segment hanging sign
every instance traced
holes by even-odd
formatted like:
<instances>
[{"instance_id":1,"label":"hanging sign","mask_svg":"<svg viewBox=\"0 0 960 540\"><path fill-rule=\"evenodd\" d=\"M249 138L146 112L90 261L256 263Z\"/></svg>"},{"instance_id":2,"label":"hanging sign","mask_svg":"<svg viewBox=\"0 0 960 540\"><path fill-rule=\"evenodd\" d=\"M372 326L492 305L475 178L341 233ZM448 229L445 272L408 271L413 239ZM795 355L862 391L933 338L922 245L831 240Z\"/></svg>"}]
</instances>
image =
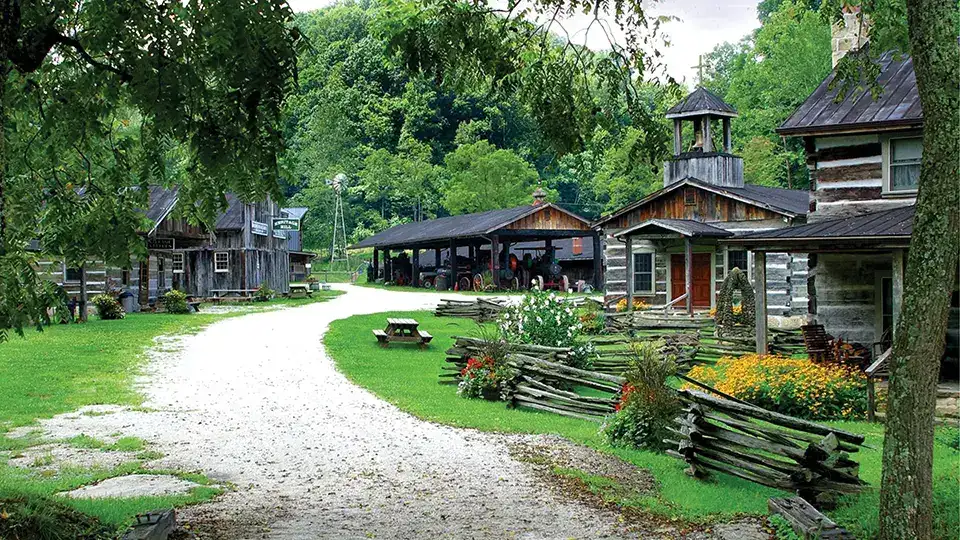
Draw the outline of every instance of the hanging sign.
<instances>
[{"instance_id":1,"label":"hanging sign","mask_svg":"<svg viewBox=\"0 0 960 540\"><path fill-rule=\"evenodd\" d=\"M285 230L280 230L274 229L273 233L273 237L279 239L285 239L287 238Z\"/></svg>"},{"instance_id":2,"label":"hanging sign","mask_svg":"<svg viewBox=\"0 0 960 540\"><path fill-rule=\"evenodd\" d=\"M175 247L175 240L172 238L147 238L147 246L148 250L173 250Z\"/></svg>"},{"instance_id":3,"label":"hanging sign","mask_svg":"<svg viewBox=\"0 0 960 540\"><path fill-rule=\"evenodd\" d=\"M273 229L276 231L300 231L300 220L293 218L273 218Z\"/></svg>"},{"instance_id":4,"label":"hanging sign","mask_svg":"<svg viewBox=\"0 0 960 540\"><path fill-rule=\"evenodd\" d=\"M260 222L256 221L251 221L251 232L256 235L265 236L269 236L269 228L267 223Z\"/></svg>"}]
</instances>

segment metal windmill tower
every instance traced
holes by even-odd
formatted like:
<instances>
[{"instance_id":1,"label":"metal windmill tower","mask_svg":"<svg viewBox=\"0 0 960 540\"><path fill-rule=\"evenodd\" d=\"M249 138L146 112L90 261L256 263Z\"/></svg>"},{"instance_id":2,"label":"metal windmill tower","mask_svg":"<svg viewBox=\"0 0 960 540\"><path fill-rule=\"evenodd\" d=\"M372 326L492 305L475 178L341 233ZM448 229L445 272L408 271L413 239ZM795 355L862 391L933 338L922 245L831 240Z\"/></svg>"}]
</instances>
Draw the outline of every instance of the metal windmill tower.
<instances>
[{"instance_id":1,"label":"metal windmill tower","mask_svg":"<svg viewBox=\"0 0 960 540\"><path fill-rule=\"evenodd\" d=\"M342 173L336 175L333 179L327 182L333 188L335 201L334 205L333 226L333 233L331 249L330 269L334 270L338 262L343 262L343 269L349 269L349 257L347 251L346 231L342 198L342 192L347 181L347 176Z\"/></svg>"}]
</instances>

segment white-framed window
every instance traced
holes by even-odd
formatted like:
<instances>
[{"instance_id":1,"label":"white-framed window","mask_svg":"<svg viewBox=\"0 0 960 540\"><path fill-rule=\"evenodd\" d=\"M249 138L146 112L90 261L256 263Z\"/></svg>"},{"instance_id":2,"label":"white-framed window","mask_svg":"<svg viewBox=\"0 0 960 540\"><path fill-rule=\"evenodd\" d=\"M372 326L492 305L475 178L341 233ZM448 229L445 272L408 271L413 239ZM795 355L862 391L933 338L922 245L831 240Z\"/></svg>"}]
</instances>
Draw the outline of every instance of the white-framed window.
<instances>
[{"instance_id":1,"label":"white-framed window","mask_svg":"<svg viewBox=\"0 0 960 540\"><path fill-rule=\"evenodd\" d=\"M214 271L218 273L224 273L229 272L229 252L214 252Z\"/></svg>"},{"instance_id":2,"label":"white-framed window","mask_svg":"<svg viewBox=\"0 0 960 540\"><path fill-rule=\"evenodd\" d=\"M915 134L908 136L893 136L882 139L883 167L883 193L888 194L914 194L918 187L923 149L922 138Z\"/></svg>"},{"instance_id":3,"label":"white-framed window","mask_svg":"<svg viewBox=\"0 0 960 540\"><path fill-rule=\"evenodd\" d=\"M183 252L173 252L172 255L172 263L171 261L172 272L175 274L180 274L184 273L184 265L185 257Z\"/></svg>"},{"instance_id":4,"label":"white-framed window","mask_svg":"<svg viewBox=\"0 0 960 540\"><path fill-rule=\"evenodd\" d=\"M634 293L639 294L654 294L655 290L655 281L654 270L655 254L652 252L633 252L633 275Z\"/></svg>"},{"instance_id":5,"label":"white-framed window","mask_svg":"<svg viewBox=\"0 0 960 540\"><path fill-rule=\"evenodd\" d=\"M726 256L725 275L729 275L730 271L734 268L738 268L747 274L748 279L752 280L752 264L753 260L752 253L746 250L744 250L729 248L726 252Z\"/></svg>"}]
</instances>

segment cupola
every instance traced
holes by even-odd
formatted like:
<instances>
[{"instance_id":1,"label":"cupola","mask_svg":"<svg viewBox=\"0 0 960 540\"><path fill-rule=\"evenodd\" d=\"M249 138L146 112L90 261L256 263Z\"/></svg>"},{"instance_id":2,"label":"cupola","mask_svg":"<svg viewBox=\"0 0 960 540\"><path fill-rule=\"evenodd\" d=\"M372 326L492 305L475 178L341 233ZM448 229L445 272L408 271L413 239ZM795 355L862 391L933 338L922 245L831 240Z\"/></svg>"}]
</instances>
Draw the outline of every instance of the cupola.
<instances>
[{"instance_id":1,"label":"cupola","mask_svg":"<svg viewBox=\"0 0 960 540\"><path fill-rule=\"evenodd\" d=\"M731 120L739 115L737 111L719 97L705 88L700 86L667 111L666 117L674 121L674 130L673 159L665 163L664 172L664 185L667 186L689 177L711 184L738 187L743 186L743 168L742 159L731 154L732 143L731 136ZM722 130L721 145L715 149L712 128L714 122L718 123ZM683 135L683 122L690 122L693 126L693 139L685 141Z\"/></svg>"}]
</instances>

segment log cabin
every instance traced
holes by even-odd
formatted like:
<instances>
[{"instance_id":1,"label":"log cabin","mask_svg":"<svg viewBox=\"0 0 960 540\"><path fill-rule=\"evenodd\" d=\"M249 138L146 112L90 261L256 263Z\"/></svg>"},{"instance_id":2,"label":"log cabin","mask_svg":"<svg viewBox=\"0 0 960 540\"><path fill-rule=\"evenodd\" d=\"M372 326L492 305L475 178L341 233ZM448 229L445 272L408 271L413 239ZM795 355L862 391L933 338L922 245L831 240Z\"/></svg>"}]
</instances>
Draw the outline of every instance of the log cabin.
<instances>
[{"instance_id":1,"label":"log cabin","mask_svg":"<svg viewBox=\"0 0 960 540\"><path fill-rule=\"evenodd\" d=\"M836 73L831 73L778 129L780 135L803 138L811 181L811 200L806 225L748 235L727 241L729 245L739 245L773 257L796 252L809 253L809 320L822 324L830 335L871 347L876 355L890 346L901 303L906 253L909 248L923 146L923 117L911 58L889 52L880 56L879 97L874 100L869 88L851 91L838 101L838 88L832 88ZM867 43L858 13L850 12L833 27L834 66L844 54L862 49ZM946 372L956 377L960 319L957 293L954 289L947 342Z\"/></svg>"},{"instance_id":2,"label":"log cabin","mask_svg":"<svg viewBox=\"0 0 960 540\"><path fill-rule=\"evenodd\" d=\"M740 246L727 246L720 240L745 233L775 229L806 222L810 194L804 191L744 184L742 158L732 154L731 123L737 116L736 110L705 88L699 87L667 112L666 116L674 122L673 157L664 164L664 187L640 200L603 217L593 225L601 230L606 243L604 254L606 265L605 300L609 304L622 297L638 298L653 306L666 306L691 312L715 307L717 294L727 273L735 267L747 272L752 280L754 272L754 254ZM780 316L793 316L807 312L806 271L806 254L792 253L769 257L765 264L771 313ZM693 123L692 140L684 140L684 122ZM714 141L714 125L719 128L718 142Z\"/></svg>"}]
</instances>

